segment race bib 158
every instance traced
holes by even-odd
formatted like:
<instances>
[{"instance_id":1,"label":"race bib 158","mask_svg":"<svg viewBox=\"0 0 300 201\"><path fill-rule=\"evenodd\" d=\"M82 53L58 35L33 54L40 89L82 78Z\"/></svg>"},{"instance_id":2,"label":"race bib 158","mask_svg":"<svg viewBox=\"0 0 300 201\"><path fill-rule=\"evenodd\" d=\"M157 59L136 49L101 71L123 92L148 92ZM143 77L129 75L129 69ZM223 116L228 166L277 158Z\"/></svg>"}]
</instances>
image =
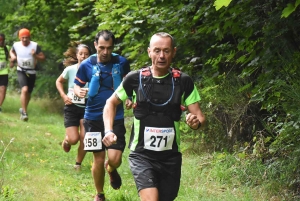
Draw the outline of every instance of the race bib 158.
<instances>
[{"instance_id":1,"label":"race bib 158","mask_svg":"<svg viewBox=\"0 0 300 201\"><path fill-rule=\"evenodd\" d=\"M102 149L102 139L101 132L86 132L84 140L84 150L90 150L88 151L98 150Z\"/></svg>"}]
</instances>

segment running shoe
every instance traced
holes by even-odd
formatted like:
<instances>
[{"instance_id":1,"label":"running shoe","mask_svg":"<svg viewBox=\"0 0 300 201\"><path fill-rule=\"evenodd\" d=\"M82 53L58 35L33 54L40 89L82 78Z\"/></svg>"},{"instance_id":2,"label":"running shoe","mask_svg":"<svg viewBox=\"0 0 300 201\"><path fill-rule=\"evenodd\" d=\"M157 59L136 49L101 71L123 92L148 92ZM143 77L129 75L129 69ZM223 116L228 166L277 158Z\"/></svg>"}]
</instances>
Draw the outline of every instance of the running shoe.
<instances>
[{"instance_id":1,"label":"running shoe","mask_svg":"<svg viewBox=\"0 0 300 201\"><path fill-rule=\"evenodd\" d=\"M97 194L94 199L94 201L105 201L105 197L104 194Z\"/></svg>"},{"instance_id":2,"label":"running shoe","mask_svg":"<svg viewBox=\"0 0 300 201\"><path fill-rule=\"evenodd\" d=\"M75 164L74 167L75 170L77 171L81 170L81 165L79 165Z\"/></svg>"},{"instance_id":3,"label":"running shoe","mask_svg":"<svg viewBox=\"0 0 300 201\"><path fill-rule=\"evenodd\" d=\"M117 190L121 187L122 183L121 177L120 176L116 168L114 171L110 172L107 169L108 165L108 161L105 161L105 168L107 171L110 177L110 185L111 185L113 189Z\"/></svg>"},{"instance_id":4,"label":"running shoe","mask_svg":"<svg viewBox=\"0 0 300 201\"><path fill-rule=\"evenodd\" d=\"M71 144L70 146L69 143L67 141L63 140L62 145L62 147L65 152L69 152L71 148Z\"/></svg>"},{"instance_id":5,"label":"running shoe","mask_svg":"<svg viewBox=\"0 0 300 201\"><path fill-rule=\"evenodd\" d=\"M27 113L23 112L23 109L21 108L19 109L20 115L21 113L20 119L24 121L28 121L28 117Z\"/></svg>"}]
</instances>

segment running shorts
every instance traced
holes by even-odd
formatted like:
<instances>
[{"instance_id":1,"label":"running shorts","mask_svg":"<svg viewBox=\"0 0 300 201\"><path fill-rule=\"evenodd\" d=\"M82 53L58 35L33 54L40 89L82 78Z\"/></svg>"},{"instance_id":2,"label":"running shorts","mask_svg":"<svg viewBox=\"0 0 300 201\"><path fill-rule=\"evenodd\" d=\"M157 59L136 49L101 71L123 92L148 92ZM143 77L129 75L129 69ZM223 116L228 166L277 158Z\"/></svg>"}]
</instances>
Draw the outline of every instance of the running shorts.
<instances>
[{"instance_id":1,"label":"running shorts","mask_svg":"<svg viewBox=\"0 0 300 201\"><path fill-rule=\"evenodd\" d=\"M36 74L29 74L25 72L27 71L17 71L17 75L19 84L21 88L25 86L28 86L28 91L30 94L33 90L35 83L36 78Z\"/></svg>"},{"instance_id":2,"label":"running shorts","mask_svg":"<svg viewBox=\"0 0 300 201\"><path fill-rule=\"evenodd\" d=\"M65 128L67 128L73 126L79 127L80 123L80 120L84 118L85 107L79 107L73 104L70 105L65 105L64 108L64 124Z\"/></svg>"},{"instance_id":3,"label":"running shorts","mask_svg":"<svg viewBox=\"0 0 300 201\"><path fill-rule=\"evenodd\" d=\"M8 74L4 74L6 75L0 75L0 86L6 86L7 88L8 84Z\"/></svg>"},{"instance_id":4,"label":"running shorts","mask_svg":"<svg viewBox=\"0 0 300 201\"><path fill-rule=\"evenodd\" d=\"M105 150L106 149L114 149L119 150L123 152L125 148L126 145L125 136L126 131L124 123L124 119L120 119L114 121L113 129L114 133L117 137L117 143L107 147L102 143L102 148L101 150L91 151L88 152L100 152ZM103 120L92 120L84 119L84 124L85 132L99 132L104 133L104 125Z\"/></svg>"},{"instance_id":5,"label":"running shorts","mask_svg":"<svg viewBox=\"0 0 300 201\"><path fill-rule=\"evenodd\" d=\"M151 157L142 153L132 151L129 155L129 159L130 167L132 174L133 174L137 189L139 191L146 188L157 188L159 193L159 200L166 201L173 201L177 196L179 190L180 184L181 172L182 158L182 154L179 152L175 152L167 157L163 159L159 159L155 157Z\"/></svg>"}]
</instances>

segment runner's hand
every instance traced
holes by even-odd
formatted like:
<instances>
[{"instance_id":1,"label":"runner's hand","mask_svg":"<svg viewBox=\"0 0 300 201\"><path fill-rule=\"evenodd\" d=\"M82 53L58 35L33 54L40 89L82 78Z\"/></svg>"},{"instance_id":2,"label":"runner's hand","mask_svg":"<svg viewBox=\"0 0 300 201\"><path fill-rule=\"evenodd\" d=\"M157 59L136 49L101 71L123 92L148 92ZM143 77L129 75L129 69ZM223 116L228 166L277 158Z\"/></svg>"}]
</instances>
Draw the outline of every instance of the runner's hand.
<instances>
[{"instance_id":1,"label":"runner's hand","mask_svg":"<svg viewBox=\"0 0 300 201\"><path fill-rule=\"evenodd\" d=\"M33 48L31 51L31 54L34 58L35 54L35 50Z\"/></svg>"},{"instance_id":2,"label":"runner's hand","mask_svg":"<svg viewBox=\"0 0 300 201\"><path fill-rule=\"evenodd\" d=\"M102 141L106 147L108 147L112 145L117 143L117 136L112 132L111 132L107 134L103 137Z\"/></svg>"},{"instance_id":3,"label":"runner's hand","mask_svg":"<svg viewBox=\"0 0 300 201\"><path fill-rule=\"evenodd\" d=\"M130 99L126 99L125 104L125 106L127 110L131 109L133 104L131 100Z\"/></svg>"},{"instance_id":4,"label":"runner's hand","mask_svg":"<svg viewBox=\"0 0 300 201\"><path fill-rule=\"evenodd\" d=\"M63 96L63 100L66 106L67 105L71 105L72 103L72 99L70 98L66 95Z\"/></svg>"},{"instance_id":5,"label":"runner's hand","mask_svg":"<svg viewBox=\"0 0 300 201\"><path fill-rule=\"evenodd\" d=\"M191 114L193 113L188 113L186 116L186 122L189 126L190 127L194 129L198 129L197 128L200 122L197 117L198 116Z\"/></svg>"},{"instance_id":6,"label":"runner's hand","mask_svg":"<svg viewBox=\"0 0 300 201\"><path fill-rule=\"evenodd\" d=\"M88 91L88 88L80 88L79 94L75 94L80 98L84 98L86 95Z\"/></svg>"}]
</instances>

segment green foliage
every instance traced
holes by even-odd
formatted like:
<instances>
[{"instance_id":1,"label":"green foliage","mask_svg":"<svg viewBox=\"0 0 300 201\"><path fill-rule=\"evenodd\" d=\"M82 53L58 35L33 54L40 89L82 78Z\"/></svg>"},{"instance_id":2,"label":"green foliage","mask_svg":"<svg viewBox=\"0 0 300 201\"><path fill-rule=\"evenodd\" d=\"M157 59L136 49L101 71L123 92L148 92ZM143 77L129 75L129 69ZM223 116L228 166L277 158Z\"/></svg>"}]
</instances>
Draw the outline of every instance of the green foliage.
<instances>
[{"instance_id":1,"label":"green foliage","mask_svg":"<svg viewBox=\"0 0 300 201\"><path fill-rule=\"evenodd\" d=\"M0 201L12 201L14 200L14 196L15 192L14 189L13 189L8 186L2 186L0 194Z\"/></svg>"},{"instance_id":2,"label":"green foliage","mask_svg":"<svg viewBox=\"0 0 300 201\"><path fill-rule=\"evenodd\" d=\"M58 97L55 87L55 80L62 71L58 67L62 59L62 55L70 41L79 39L92 47L95 34L102 29L108 29L113 31L117 37L116 52L125 56L130 60L132 69L137 69L150 63L147 53L147 49L150 37L156 32L163 31L171 33L176 40L177 48L177 54L173 65L179 67L193 78L202 98L201 107L205 113L208 120L206 130L199 132L190 132L185 124L181 125L185 139L202 144L206 143L210 150L224 150L233 151L235 144L246 142L250 153L260 160L273 157L275 165L279 160L278 167L288 166L291 176L283 176L292 186L298 182L297 171L292 171L296 164L290 162L286 154L297 157L299 144L297 137L299 122L298 102L299 98L299 68L300 56L299 52L300 42L299 0L264 0L260 1L242 0L233 1L227 0L186 0L182 1L160 0L141 1L127 0L113 1L109 0L97 1L86 0L82 1L73 0L68 2L61 0L29 0L23 1L13 0L0 5L0 19L2 30L7 36L7 42L10 46L17 38L17 30L22 27L28 27L32 32L32 39L40 44L48 59L42 65L42 69L39 73L34 96ZM10 82L16 88L15 75L11 71Z\"/></svg>"},{"instance_id":3,"label":"green foliage","mask_svg":"<svg viewBox=\"0 0 300 201\"><path fill-rule=\"evenodd\" d=\"M214 5L216 8L216 10L218 10L224 6L225 7L226 7L230 4L231 0L216 0L214 4Z\"/></svg>"},{"instance_id":4,"label":"green foliage","mask_svg":"<svg viewBox=\"0 0 300 201\"><path fill-rule=\"evenodd\" d=\"M69 153L65 153L61 147L61 142L64 136L63 116L61 110L54 110L53 104L61 109L64 105L47 98L37 99L32 99L29 106L29 122L20 121L18 111L19 101L16 94L8 94L7 98L2 107L3 111L0 117L1 134L0 138L8 148L4 155L4 148L0 148L1 163L5 168L1 175L4 182L1 187L0 201L17 200L45 200L50 201L73 200L88 201L93 199L95 191L91 173L92 155L88 153L84 160L80 171L73 170L77 148L77 145L73 146ZM193 149L184 149L182 171L181 184L178 196L175 200L186 201L242 201L269 200L273 199L295 201L299 198L287 189L284 181L288 180L287 169L281 168L285 161L268 162L264 163L239 149L235 153L223 152L215 152L209 153L205 151L196 154L192 151L198 146L204 145L195 143ZM123 184L120 190L116 191L110 187L108 174L106 176L104 190L108 199L115 201L138 201L139 199L127 159L129 152L127 147L122 158L123 162L118 170L122 177ZM127 130L126 139L129 140L130 127L133 122L126 117L125 121ZM191 147L192 143L184 140L181 147ZM11 144L7 146L12 137L16 137Z\"/></svg>"},{"instance_id":5,"label":"green foliage","mask_svg":"<svg viewBox=\"0 0 300 201\"><path fill-rule=\"evenodd\" d=\"M281 17L288 17L291 13L295 12L296 9L300 3L300 0L296 0L296 2L294 4L290 3L288 3L286 8L284 8L284 11L283 9L282 13Z\"/></svg>"},{"instance_id":6,"label":"green foliage","mask_svg":"<svg viewBox=\"0 0 300 201\"><path fill-rule=\"evenodd\" d=\"M9 170L10 172L11 170L6 168L6 164L4 163L5 157L5 155L9 146L13 143L14 138L12 138L6 146L2 140L1 139L1 144L3 147L4 148L0 150L0 173L2 176L0 180L0 200L11 201L13 201L14 196L15 192L12 188L6 185L5 184L5 179L4 175L8 174Z\"/></svg>"}]
</instances>

